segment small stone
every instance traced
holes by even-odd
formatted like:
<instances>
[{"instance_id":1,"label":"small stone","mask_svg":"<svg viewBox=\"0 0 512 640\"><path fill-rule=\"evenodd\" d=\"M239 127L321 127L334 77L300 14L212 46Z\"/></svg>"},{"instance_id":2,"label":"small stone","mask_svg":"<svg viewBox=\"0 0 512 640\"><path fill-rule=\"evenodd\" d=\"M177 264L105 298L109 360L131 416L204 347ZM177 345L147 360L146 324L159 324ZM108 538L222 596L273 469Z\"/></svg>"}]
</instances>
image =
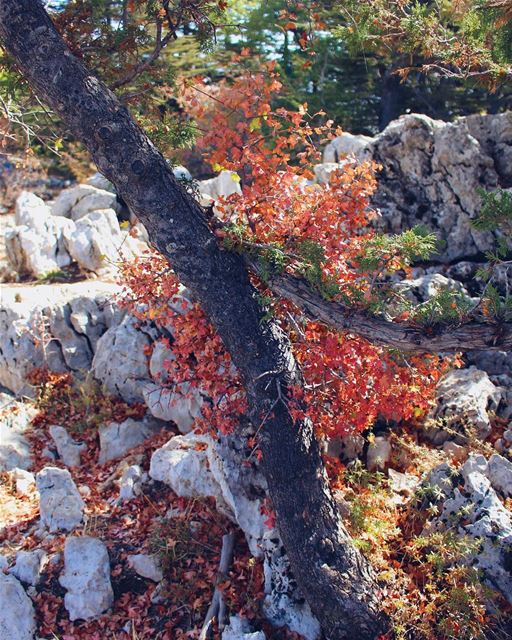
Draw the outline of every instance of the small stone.
<instances>
[{"instance_id":1,"label":"small stone","mask_svg":"<svg viewBox=\"0 0 512 640\"><path fill-rule=\"evenodd\" d=\"M412 474L399 472L389 467L388 471L389 485L392 491L410 496L413 494L420 481L418 477Z\"/></svg>"},{"instance_id":2,"label":"small stone","mask_svg":"<svg viewBox=\"0 0 512 640\"><path fill-rule=\"evenodd\" d=\"M31 551L19 551L16 556L16 562L10 571L14 576L24 583L34 586L39 582L41 572L47 561L47 555L42 549Z\"/></svg>"},{"instance_id":3,"label":"small stone","mask_svg":"<svg viewBox=\"0 0 512 640\"><path fill-rule=\"evenodd\" d=\"M50 434L56 446L58 454L64 464L69 467L79 466L81 453L86 449L86 445L83 443L78 443L74 441L65 428L59 425L50 425L49 430Z\"/></svg>"},{"instance_id":4,"label":"small stone","mask_svg":"<svg viewBox=\"0 0 512 640\"><path fill-rule=\"evenodd\" d=\"M89 486L85 485L80 485L78 488L78 490L81 496L86 497L87 497L91 494L91 490Z\"/></svg>"},{"instance_id":5,"label":"small stone","mask_svg":"<svg viewBox=\"0 0 512 640\"><path fill-rule=\"evenodd\" d=\"M446 441L443 445L443 450L452 460L456 462L460 462L466 457L467 451L465 447L459 445L452 441Z\"/></svg>"},{"instance_id":6,"label":"small stone","mask_svg":"<svg viewBox=\"0 0 512 640\"><path fill-rule=\"evenodd\" d=\"M19 581L12 575L6 575L0 571L0 636L2 640L33 640L36 629L35 614L34 608L32 602L25 592Z\"/></svg>"},{"instance_id":7,"label":"small stone","mask_svg":"<svg viewBox=\"0 0 512 640\"><path fill-rule=\"evenodd\" d=\"M365 442L363 437L359 434L353 434L341 437L335 437L329 440L327 444L327 454L331 456L339 458L345 462L349 462L359 457L362 453Z\"/></svg>"},{"instance_id":8,"label":"small stone","mask_svg":"<svg viewBox=\"0 0 512 640\"><path fill-rule=\"evenodd\" d=\"M158 583L163 579L163 573L158 558L153 555L141 554L136 554L134 555L129 555L127 559L130 567L139 575L144 578L146 578Z\"/></svg>"},{"instance_id":9,"label":"small stone","mask_svg":"<svg viewBox=\"0 0 512 640\"><path fill-rule=\"evenodd\" d=\"M112 605L114 597L110 579L110 568L108 552L106 546L101 540L91 537L67 537L64 550L64 572L59 579L60 584L67 590L64 600L64 605L69 614L71 622L78 619L86 620L101 614Z\"/></svg>"},{"instance_id":10,"label":"small stone","mask_svg":"<svg viewBox=\"0 0 512 640\"><path fill-rule=\"evenodd\" d=\"M367 453L367 467L369 471L383 470L387 465L391 456L391 445L388 439L383 436L376 436L369 446Z\"/></svg>"},{"instance_id":11,"label":"small stone","mask_svg":"<svg viewBox=\"0 0 512 640\"><path fill-rule=\"evenodd\" d=\"M12 472L13 477L15 481L16 493L20 495L27 496L31 494L36 488L35 482L35 478L33 474L23 469L15 468Z\"/></svg>"},{"instance_id":12,"label":"small stone","mask_svg":"<svg viewBox=\"0 0 512 640\"><path fill-rule=\"evenodd\" d=\"M122 501L127 501L132 499L141 494L142 490L142 484L147 477L139 465L131 465L124 471L119 484L120 491L119 498Z\"/></svg>"},{"instance_id":13,"label":"small stone","mask_svg":"<svg viewBox=\"0 0 512 640\"><path fill-rule=\"evenodd\" d=\"M52 467L46 467L36 475L37 488L40 494L40 514L42 524L48 528L50 532L55 532L61 529L70 531L82 522L84 503L68 470Z\"/></svg>"}]
</instances>

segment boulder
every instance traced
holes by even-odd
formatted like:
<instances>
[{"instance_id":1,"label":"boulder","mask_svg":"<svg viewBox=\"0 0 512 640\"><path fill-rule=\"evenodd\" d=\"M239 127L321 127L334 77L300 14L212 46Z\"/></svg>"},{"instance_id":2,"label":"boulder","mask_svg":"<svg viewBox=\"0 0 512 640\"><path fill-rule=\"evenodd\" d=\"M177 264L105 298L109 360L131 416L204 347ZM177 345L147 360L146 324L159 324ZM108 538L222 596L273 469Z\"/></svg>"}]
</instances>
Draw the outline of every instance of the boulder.
<instances>
[{"instance_id":1,"label":"boulder","mask_svg":"<svg viewBox=\"0 0 512 640\"><path fill-rule=\"evenodd\" d=\"M92 370L94 375L106 388L112 394L118 395L127 402L144 402L143 386L150 381L150 376L146 349L151 343L150 337L136 326L138 322L131 316L126 316L119 324L110 328L99 340L92 364Z\"/></svg>"},{"instance_id":2,"label":"boulder","mask_svg":"<svg viewBox=\"0 0 512 640\"><path fill-rule=\"evenodd\" d=\"M500 156L506 158L509 151L510 114L503 114L503 118L482 115L480 119L462 118L452 123L437 121L423 115L408 114L392 122L376 137L356 145L355 156L369 158L381 165L376 193L372 196L372 205L381 211L378 225L383 231L396 233L421 223L436 233L445 244L438 260L447 263L475 257L493 247L493 233L475 230L471 225L471 219L479 212L480 200L477 194L479 188L493 190L500 184L508 186L510 170ZM493 130L499 139L497 144L486 142L485 129ZM337 161L331 146L323 162Z\"/></svg>"},{"instance_id":3,"label":"boulder","mask_svg":"<svg viewBox=\"0 0 512 640\"><path fill-rule=\"evenodd\" d=\"M7 229L5 233L5 243L8 262L17 273L22 276L40 277L59 270L71 264L72 260L67 247L66 237L73 231L74 225L72 221L66 219L50 216L37 221L37 226L20 225Z\"/></svg>"},{"instance_id":4,"label":"boulder","mask_svg":"<svg viewBox=\"0 0 512 640\"><path fill-rule=\"evenodd\" d=\"M97 172L91 176L86 180L86 184L97 188L98 189L115 193L115 189L112 183L104 176L101 173Z\"/></svg>"},{"instance_id":5,"label":"boulder","mask_svg":"<svg viewBox=\"0 0 512 640\"><path fill-rule=\"evenodd\" d=\"M36 629L35 611L31 600L25 592L19 581L12 575L6 575L0 571L0 637L4 640L34 640Z\"/></svg>"},{"instance_id":6,"label":"boulder","mask_svg":"<svg viewBox=\"0 0 512 640\"><path fill-rule=\"evenodd\" d=\"M50 209L43 200L34 194L23 190L16 200L15 207L15 218L14 220L16 225L22 225L37 228L42 228L46 219L51 215Z\"/></svg>"},{"instance_id":7,"label":"boulder","mask_svg":"<svg viewBox=\"0 0 512 640\"><path fill-rule=\"evenodd\" d=\"M132 258L133 254L130 249L131 243L126 241L126 236L122 233L114 210L110 208L94 210L88 213L84 213L77 221L75 227L66 234L66 241L69 253L76 262L83 268L90 271L97 272L103 269L114 267L116 263Z\"/></svg>"},{"instance_id":8,"label":"boulder","mask_svg":"<svg viewBox=\"0 0 512 640\"><path fill-rule=\"evenodd\" d=\"M141 554L136 554L127 556L128 565L140 576L151 580L158 583L163 580L163 574L160 562L155 555Z\"/></svg>"},{"instance_id":9,"label":"boulder","mask_svg":"<svg viewBox=\"0 0 512 640\"><path fill-rule=\"evenodd\" d=\"M365 441L362 435L356 433L341 437L335 437L328 440L326 452L330 456L339 458L345 462L349 462L359 457L363 452Z\"/></svg>"},{"instance_id":10,"label":"boulder","mask_svg":"<svg viewBox=\"0 0 512 640\"><path fill-rule=\"evenodd\" d=\"M512 578L509 568L509 556L512 543L512 514L499 499L496 490L502 491L502 477L500 473L496 474L496 469L501 466L502 462L493 456L488 461L483 455L471 454L458 475L446 463L434 469L427 481L431 487L442 485L442 491L435 493L439 514L429 524L423 534L448 530L474 539L478 543L465 561L482 571L484 579L491 587L499 590L508 601L512 603ZM460 477L464 483L461 491Z\"/></svg>"},{"instance_id":11,"label":"boulder","mask_svg":"<svg viewBox=\"0 0 512 640\"><path fill-rule=\"evenodd\" d=\"M128 418L120 423L112 422L99 426L100 452L98 461L100 465L114 459L123 457L133 448L141 444L146 440L160 431L164 425L161 422L146 416L143 420L136 420L132 418Z\"/></svg>"},{"instance_id":12,"label":"boulder","mask_svg":"<svg viewBox=\"0 0 512 640\"><path fill-rule=\"evenodd\" d=\"M55 467L46 467L36 475L36 485L40 495L40 511L41 523L52 532L60 530L71 531L82 522L83 516L84 503L69 471Z\"/></svg>"},{"instance_id":13,"label":"boulder","mask_svg":"<svg viewBox=\"0 0 512 640\"><path fill-rule=\"evenodd\" d=\"M185 434L191 431L195 421L201 414L202 398L201 394L197 388L191 387L187 384L180 385L180 391L169 388L163 387L157 384L148 383L143 386L143 394L146 405L151 413L154 417L167 422L173 422L181 433Z\"/></svg>"},{"instance_id":14,"label":"boulder","mask_svg":"<svg viewBox=\"0 0 512 640\"><path fill-rule=\"evenodd\" d=\"M59 457L65 465L71 467L80 465L80 458L82 451L86 450L86 445L83 443L79 443L74 441L65 428L59 425L50 425L49 430L50 434L56 446Z\"/></svg>"},{"instance_id":15,"label":"boulder","mask_svg":"<svg viewBox=\"0 0 512 640\"><path fill-rule=\"evenodd\" d=\"M110 579L110 568L108 551L104 543L96 538L85 536L67 538L64 549L64 571L59 580L61 586L65 588L67 592L64 598L64 605L69 614L71 622L78 619L87 620L103 613L113 604L114 596Z\"/></svg>"},{"instance_id":16,"label":"boulder","mask_svg":"<svg viewBox=\"0 0 512 640\"><path fill-rule=\"evenodd\" d=\"M121 288L116 284L95 280L64 285L51 284L34 287L30 286L7 285L3 287L0 305L0 384L17 394L31 396L32 390L27 381L27 374L36 368L46 367L54 371L82 372L90 369L99 338L112 326L120 321L123 315L114 300Z\"/></svg>"},{"instance_id":17,"label":"boulder","mask_svg":"<svg viewBox=\"0 0 512 640\"><path fill-rule=\"evenodd\" d=\"M467 429L473 429L479 438L483 440L489 435L491 428L488 412L497 409L501 395L500 389L494 385L486 373L472 366L467 369L453 370L446 374L438 384L436 392L436 406L429 416L433 427L427 429L426 434L433 443L440 445L451 437L459 444L465 444L467 440Z\"/></svg>"},{"instance_id":18,"label":"boulder","mask_svg":"<svg viewBox=\"0 0 512 640\"><path fill-rule=\"evenodd\" d=\"M116 212L120 207L118 203L116 194L109 190L98 187L99 181L93 179L97 184L80 184L72 187L61 192L52 205L51 212L53 216L70 218L73 220L77 220L91 212L101 209L114 209Z\"/></svg>"},{"instance_id":19,"label":"boulder","mask_svg":"<svg viewBox=\"0 0 512 640\"><path fill-rule=\"evenodd\" d=\"M29 585L35 586L39 582L41 572L47 561L47 555L43 550L38 549L33 551L19 551L16 555L16 562L10 571L20 581Z\"/></svg>"},{"instance_id":20,"label":"boulder","mask_svg":"<svg viewBox=\"0 0 512 640\"><path fill-rule=\"evenodd\" d=\"M154 452L151 459L149 474L151 478L169 485L176 494L181 497L203 497L212 496L220 499L224 502L221 489L211 470L209 460L212 443L210 438L206 436L201 436L191 433L184 436L176 436L172 438L162 447Z\"/></svg>"}]
</instances>

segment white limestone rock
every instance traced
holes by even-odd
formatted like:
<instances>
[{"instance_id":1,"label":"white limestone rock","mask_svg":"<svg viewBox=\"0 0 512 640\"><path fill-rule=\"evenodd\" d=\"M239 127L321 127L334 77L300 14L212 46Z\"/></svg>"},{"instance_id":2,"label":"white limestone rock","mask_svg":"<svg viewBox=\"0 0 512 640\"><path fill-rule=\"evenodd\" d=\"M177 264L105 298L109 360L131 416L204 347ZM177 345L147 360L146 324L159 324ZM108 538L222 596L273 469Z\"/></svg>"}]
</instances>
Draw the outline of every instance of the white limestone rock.
<instances>
[{"instance_id":1,"label":"white limestone rock","mask_svg":"<svg viewBox=\"0 0 512 640\"><path fill-rule=\"evenodd\" d=\"M366 150L368 157L382 165L376 192L372 198L372 204L382 212L378 224L382 230L395 233L418 224L425 224L445 243L439 259L447 263L477 255L490 249L493 243L492 233L479 231L472 227L471 220L478 212L481 200L476 196L479 187L492 191L498 184L499 178L495 162L476 138L472 136L464 119L451 123L437 121L423 115L408 114L392 122L368 144Z\"/></svg>"},{"instance_id":2,"label":"white limestone rock","mask_svg":"<svg viewBox=\"0 0 512 640\"><path fill-rule=\"evenodd\" d=\"M508 556L512 543L512 514L498 497L496 490L502 491L502 469L508 470L508 466L501 463L496 453L488 460L482 455L472 453L460 471L464 484L462 491L456 475L445 463L431 472L429 482L430 486L443 485L442 492L437 493L439 515L431 521L426 532L450 530L476 539L479 543L477 549L465 561L482 570L485 581L494 588L499 589L507 600L512 603L512 577L510 573Z\"/></svg>"},{"instance_id":3,"label":"white limestone rock","mask_svg":"<svg viewBox=\"0 0 512 640\"><path fill-rule=\"evenodd\" d=\"M145 383L151 382L147 356L144 349L152 343L149 336L135 326L138 322L131 316L126 316L121 323L111 328L99 339L92 365L93 375L105 386L109 393L119 396L128 403L144 402L143 388Z\"/></svg>"},{"instance_id":4,"label":"white limestone rock","mask_svg":"<svg viewBox=\"0 0 512 640\"><path fill-rule=\"evenodd\" d=\"M143 554L135 554L127 556L128 565L140 576L158 583L163 579L163 574L160 562L155 555Z\"/></svg>"},{"instance_id":5,"label":"white limestone rock","mask_svg":"<svg viewBox=\"0 0 512 640\"><path fill-rule=\"evenodd\" d=\"M53 284L34 286L4 285L0 302L0 384L17 394L31 396L33 391L27 380L27 374L35 368L46 367L53 371L65 371L80 372L90 369L93 357L99 338L110 327L119 322L123 315L116 303L116 297L121 287L114 283L93 280L71 284Z\"/></svg>"},{"instance_id":6,"label":"white limestone rock","mask_svg":"<svg viewBox=\"0 0 512 640\"><path fill-rule=\"evenodd\" d=\"M79 466L81 453L86 449L85 443L81 443L75 442L65 428L59 425L50 425L49 430L50 434L56 446L58 454L64 464L69 467Z\"/></svg>"},{"instance_id":7,"label":"white limestone rock","mask_svg":"<svg viewBox=\"0 0 512 640\"><path fill-rule=\"evenodd\" d=\"M92 211L81 216L77 221L74 229L66 234L66 241L69 252L73 259L83 268L90 271L97 272L103 269L114 268L116 263L132 257L129 243L125 242L125 237L121 232L115 211L107 208Z\"/></svg>"},{"instance_id":8,"label":"white limestone rock","mask_svg":"<svg viewBox=\"0 0 512 640\"><path fill-rule=\"evenodd\" d=\"M16 469L28 470L31 466L32 462L29 443L24 435L37 411L33 406L27 403L18 401L8 393L0 393L0 471L10 471ZM0 366L2 360L0 351Z\"/></svg>"},{"instance_id":9,"label":"white limestone rock","mask_svg":"<svg viewBox=\"0 0 512 640\"><path fill-rule=\"evenodd\" d=\"M109 190L96 186L100 183L96 180L96 184L80 184L72 187L61 192L54 202L51 209L52 215L60 217L66 217L77 220L91 212L100 209L110 208L116 211L120 208L118 203L116 194Z\"/></svg>"},{"instance_id":10,"label":"white limestone rock","mask_svg":"<svg viewBox=\"0 0 512 640\"><path fill-rule=\"evenodd\" d=\"M342 134L329 142L326 146L323 153L323 163L339 163L344 157L349 156L359 159L364 158L365 149L374 139L364 135L355 135L344 131Z\"/></svg>"},{"instance_id":11,"label":"white limestone rock","mask_svg":"<svg viewBox=\"0 0 512 640\"><path fill-rule=\"evenodd\" d=\"M40 495L40 511L41 523L52 533L60 530L71 531L82 522L83 516L84 503L69 471L55 467L46 467L36 475L36 485Z\"/></svg>"},{"instance_id":12,"label":"white limestone rock","mask_svg":"<svg viewBox=\"0 0 512 640\"><path fill-rule=\"evenodd\" d=\"M176 436L172 438L162 447L154 452L151 459L149 474L151 478L169 485L179 497L192 497L221 496L221 490L210 468L208 452L212 445L211 440L206 436L199 436L192 433L183 436Z\"/></svg>"},{"instance_id":13,"label":"white limestone rock","mask_svg":"<svg viewBox=\"0 0 512 640\"><path fill-rule=\"evenodd\" d=\"M346 163L324 162L324 163L316 165L313 167L315 175L315 181L319 184L329 184L331 176L331 174L343 168Z\"/></svg>"},{"instance_id":14,"label":"white limestone rock","mask_svg":"<svg viewBox=\"0 0 512 640\"><path fill-rule=\"evenodd\" d=\"M16 555L16 562L10 571L18 580L29 585L36 586L40 580L41 573L47 561L47 555L41 548L33 551L19 551Z\"/></svg>"},{"instance_id":15,"label":"white limestone rock","mask_svg":"<svg viewBox=\"0 0 512 640\"><path fill-rule=\"evenodd\" d=\"M427 435L432 442L440 445L449 438L454 431L461 434L453 439L459 444L465 444L466 438L465 432L468 427L475 430L478 437L483 440L488 436L491 430L489 411L495 411L499 403L501 395L500 389L494 385L486 373L472 366L467 369L452 370L441 379L436 389L436 406L429 416L436 427L427 431Z\"/></svg>"},{"instance_id":16,"label":"white limestone rock","mask_svg":"<svg viewBox=\"0 0 512 640\"><path fill-rule=\"evenodd\" d=\"M420 481L418 477L409 473L401 473L389 467L388 472L389 486L392 491L409 496L413 495Z\"/></svg>"},{"instance_id":17,"label":"white limestone rock","mask_svg":"<svg viewBox=\"0 0 512 640\"><path fill-rule=\"evenodd\" d=\"M218 453L216 445L209 436L190 433L183 436L174 436L162 447L154 452L151 459L149 474L151 478L168 484L177 495L184 497L214 497L219 510L239 525L244 532L251 552L257 557L261 557L263 549L260 544L264 534L269 529L264 525L265 517L261 511L262 503L260 498L249 499L241 489L240 475L244 472L236 465L228 466L226 459ZM227 474L233 480L229 485L226 479Z\"/></svg>"},{"instance_id":18,"label":"white limestone rock","mask_svg":"<svg viewBox=\"0 0 512 640\"><path fill-rule=\"evenodd\" d=\"M266 636L262 631L252 632L250 624L248 620L240 617L241 616L230 616L228 625L224 629L222 633L221 640L266 640Z\"/></svg>"},{"instance_id":19,"label":"white limestone rock","mask_svg":"<svg viewBox=\"0 0 512 640\"><path fill-rule=\"evenodd\" d=\"M98 189L115 193L115 189L112 183L104 176L99 172L97 172L91 176L86 180L86 184L90 185Z\"/></svg>"},{"instance_id":20,"label":"white limestone rock","mask_svg":"<svg viewBox=\"0 0 512 640\"><path fill-rule=\"evenodd\" d=\"M66 237L73 231L74 225L72 221L51 216L37 221L37 226L20 225L7 229L5 233L5 244L8 261L14 270L20 275L24 276L39 277L61 269L71 264L72 260L67 248Z\"/></svg>"},{"instance_id":21,"label":"white limestone rock","mask_svg":"<svg viewBox=\"0 0 512 640\"><path fill-rule=\"evenodd\" d=\"M241 194L240 178L237 174L231 171L223 170L215 177L207 180L199 181L198 185L200 194L209 196L215 200L217 200L221 197L227 197L233 194Z\"/></svg>"},{"instance_id":22,"label":"white limestone rock","mask_svg":"<svg viewBox=\"0 0 512 640\"><path fill-rule=\"evenodd\" d=\"M147 416L142 420L136 420L132 418L128 418L120 423L113 422L102 425L99 428L100 450L98 463L101 465L111 460L125 456L129 450L141 444L146 440L161 430L164 425L160 422Z\"/></svg>"},{"instance_id":23,"label":"white limestone rock","mask_svg":"<svg viewBox=\"0 0 512 640\"><path fill-rule=\"evenodd\" d=\"M143 386L143 394L146 405L153 416L164 421L175 423L179 431L183 434L189 433L192 429L195 421L201 414L202 398L200 391L196 388L191 387L185 383L180 386L180 390L176 391L172 388L163 387L157 384L148 383Z\"/></svg>"},{"instance_id":24,"label":"white limestone rock","mask_svg":"<svg viewBox=\"0 0 512 640\"><path fill-rule=\"evenodd\" d=\"M87 620L103 613L113 604L114 596L110 579L110 568L108 551L104 543L96 538L85 536L83 537L68 537L65 543L64 552L64 571L59 580L60 584L67 590L64 600L64 605L69 614L70 620L73 621L78 619Z\"/></svg>"},{"instance_id":25,"label":"white limestone rock","mask_svg":"<svg viewBox=\"0 0 512 640\"><path fill-rule=\"evenodd\" d=\"M32 602L24 590L20 583L14 576L5 574L0 571L0 637L3 640L34 640L36 629L35 611Z\"/></svg>"},{"instance_id":26,"label":"white limestone rock","mask_svg":"<svg viewBox=\"0 0 512 640\"><path fill-rule=\"evenodd\" d=\"M356 433L341 437L335 437L328 440L326 453L333 457L341 458L342 461L349 462L359 457L363 452L365 441L362 435Z\"/></svg>"},{"instance_id":27,"label":"white limestone rock","mask_svg":"<svg viewBox=\"0 0 512 640\"><path fill-rule=\"evenodd\" d=\"M130 465L123 473L119 485L119 499L121 502L128 501L136 497L142 493L142 486L147 478L147 474L143 472L142 468L138 465Z\"/></svg>"},{"instance_id":28,"label":"white limestone rock","mask_svg":"<svg viewBox=\"0 0 512 640\"><path fill-rule=\"evenodd\" d=\"M489 458L487 473L493 487L505 497L512 497L512 463L511 461L498 454L494 454Z\"/></svg>"},{"instance_id":29,"label":"white limestone rock","mask_svg":"<svg viewBox=\"0 0 512 640\"><path fill-rule=\"evenodd\" d=\"M12 476L15 482L16 488L16 494L24 496L28 496L36 489L35 480L35 476L30 472L20 468L16 468L12 470Z\"/></svg>"}]
</instances>

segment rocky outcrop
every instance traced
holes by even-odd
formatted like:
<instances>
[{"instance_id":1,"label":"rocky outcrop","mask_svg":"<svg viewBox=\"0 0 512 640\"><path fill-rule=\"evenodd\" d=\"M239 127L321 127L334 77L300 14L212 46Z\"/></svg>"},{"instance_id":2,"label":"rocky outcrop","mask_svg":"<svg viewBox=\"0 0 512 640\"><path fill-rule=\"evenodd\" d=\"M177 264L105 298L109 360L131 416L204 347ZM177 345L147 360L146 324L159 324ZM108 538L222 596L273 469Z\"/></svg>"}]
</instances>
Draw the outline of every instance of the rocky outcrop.
<instances>
[{"instance_id":1,"label":"rocky outcrop","mask_svg":"<svg viewBox=\"0 0 512 640\"><path fill-rule=\"evenodd\" d=\"M47 556L45 552L39 548L33 551L19 551L16 555L16 563L10 572L23 583L34 586L39 582L42 570L47 561Z\"/></svg>"},{"instance_id":2,"label":"rocky outcrop","mask_svg":"<svg viewBox=\"0 0 512 640\"><path fill-rule=\"evenodd\" d=\"M33 640L35 635L36 627L35 612L32 602L25 592L19 581L14 576L5 574L0 571L0 637L3 640Z\"/></svg>"},{"instance_id":3,"label":"rocky outcrop","mask_svg":"<svg viewBox=\"0 0 512 640\"><path fill-rule=\"evenodd\" d=\"M256 557L263 557L265 578L265 596L264 605L265 615L277 626L285 625L310 640L316 640L320 633L320 627L297 588L290 571L289 564L277 531L265 524L266 518L262 512L266 483L256 468L244 465L243 449L235 436L222 438L218 443L208 436L191 433L184 436L175 436L153 454L149 473L152 479L167 483L177 495L187 497L214 497L218 509L240 526L246 537L251 553Z\"/></svg>"},{"instance_id":4,"label":"rocky outcrop","mask_svg":"<svg viewBox=\"0 0 512 640\"><path fill-rule=\"evenodd\" d=\"M144 402L143 387L144 383L150 382L150 375L146 351L151 343L151 337L140 329L140 325L132 316L127 316L117 325L112 327L100 338L92 364L92 370L94 375L105 387L110 393L118 395L127 402Z\"/></svg>"},{"instance_id":5,"label":"rocky outcrop","mask_svg":"<svg viewBox=\"0 0 512 640\"><path fill-rule=\"evenodd\" d=\"M41 523L52 533L60 530L71 531L81 523L83 518L84 503L69 471L55 467L46 467L36 475L36 485L40 495L40 511Z\"/></svg>"},{"instance_id":6,"label":"rocky outcrop","mask_svg":"<svg viewBox=\"0 0 512 640\"><path fill-rule=\"evenodd\" d=\"M467 369L454 370L445 375L439 382L436 392L436 406L431 413L426 434L433 443L440 444L449 439L454 439L457 444L465 444L468 440L468 435L472 432L476 433L477 437L483 440L490 434L491 428L489 412L497 410L501 395L501 390L494 385L486 373L472 366Z\"/></svg>"},{"instance_id":7,"label":"rocky outcrop","mask_svg":"<svg viewBox=\"0 0 512 640\"><path fill-rule=\"evenodd\" d=\"M64 605L69 614L71 622L78 619L86 620L101 614L112 605L114 597L110 579L110 568L108 552L104 543L96 538L84 536L85 537L69 537L66 541L64 549L64 571L59 580L60 584L65 588L67 592L64 598Z\"/></svg>"},{"instance_id":8,"label":"rocky outcrop","mask_svg":"<svg viewBox=\"0 0 512 640\"><path fill-rule=\"evenodd\" d=\"M31 395L31 388L27 380L28 373L37 367L47 367L52 370L79 372L89 370L100 338L108 329L119 321L123 314L119 310L114 298L121 289L117 284L92 280L73 284L28 286L11 285L3 287L0 305L0 384L17 394Z\"/></svg>"},{"instance_id":9,"label":"rocky outcrop","mask_svg":"<svg viewBox=\"0 0 512 640\"><path fill-rule=\"evenodd\" d=\"M512 186L511 158L512 154L512 112L497 115L471 116L447 123L416 114L406 115L390 123L387 128L374 138L344 134L327 145L324 152L324 163L340 162L345 154L361 160L371 159L380 165L377 189L371 203L382 212L379 225L383 231L396 233L420 223L434 231L443 244L437 259L445 263L473 258L492 248L493 240L491 233L476 231L469 222L479 212L480 200L477 194L478 189L492 190L499 186L506 188ZM323 176L326 172L317 168L317 175Z\"/></svg>"},{"instance_id":10,"label":"rocky outcrop","mask_svg":"<svg viewBox=\"0 0 512 640\"><path fill-rule=\"evenodd\" d=\"M18 197L16 204L15 226L8 229L5 234L6 251L9 262L18 274L37 277L50 272L57 271L70 264L72 260L67 249L65 238L74 225L71 221L65 219L52 216L49 207L39 198L32 193L24 192Z\"/></svg>"},{"instance_id":11,"label":"rocky outcrop","mask_svg":"<svg viewBox=\"0 0 512 640\"><path fill-rule=\"evenodd\" d=\"M500 590L505 598L512 603L512 576L510 572L510 555L512 547L512 514L505 506L500 498L505 497L502 481L505 477L497 468L508 470L507 461L499 456L492 456L488 462L483 455L472 454L460 470L460 475L446 464L433 470L429 475L426 485L435 490L435 495L442 497L438 515L429 523L423 533L427 535L434 531L453 531L473 539L478 543L466 559L467 563L482 571L489 585ZM464 484L461 488L460 476ZM511 490L507 483L507 491Z\"/></svg>"}]
</instances>

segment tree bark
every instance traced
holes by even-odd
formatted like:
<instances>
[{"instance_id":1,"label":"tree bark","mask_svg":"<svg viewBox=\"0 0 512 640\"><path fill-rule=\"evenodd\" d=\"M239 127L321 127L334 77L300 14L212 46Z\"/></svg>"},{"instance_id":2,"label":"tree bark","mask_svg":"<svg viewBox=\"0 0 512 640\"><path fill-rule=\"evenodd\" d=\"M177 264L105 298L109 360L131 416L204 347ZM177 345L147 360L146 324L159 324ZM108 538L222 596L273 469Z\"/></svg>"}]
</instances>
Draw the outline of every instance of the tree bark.
<instances>
[{"instance_id":1,"label":"tree bark","mask_svg":"<svg viewBox=\"0 0 512 640\"><path fill-rule=\"evenodd\" d=\"M376 581L370 566L353 545L344 527L329 488L318 445L310 422L294 423L286 406L287 389L302 382L288 343L275 324L265 320L241 257L221 250L204 217L202 209L176 182L166 161L133 120L120 101L71 54L38 0L0 0L0 36L5 47L35 91L58 113L76 137L84 142L101 172L114 184L120 195L145 226L152 242L167 258L180 279L202 306L220 335L243 379L249 403L251 420L255 426L268 416L260 432L261 463L277 518L278 526L296 579L329 640L353 639L372 640L387 629L387 621L381 613Z\"/></svg>"},{"instance_id":2,"label":"tree bark","mask_svg":"<svg viewBox=\"0 0 512 640\"><path fill-rule=\"evenodd\" d=\"M512 350L512 322L469 322L455 326L451 324L440 324L427 328L408 324L403 322L395 323L380 317L373 316L363 311L353 309L339 302L325 300L309 286L306 281L290 274L272 276L268 282L270 289L280 296L289 300L304 312L306 316L313 320L320 321L343 332L355 333L375 343L409 352L450 352L483 350L508 351ZM260 271L258 264L250 260L251 269L256 272Z\"/></svg>"}]
</instances>

